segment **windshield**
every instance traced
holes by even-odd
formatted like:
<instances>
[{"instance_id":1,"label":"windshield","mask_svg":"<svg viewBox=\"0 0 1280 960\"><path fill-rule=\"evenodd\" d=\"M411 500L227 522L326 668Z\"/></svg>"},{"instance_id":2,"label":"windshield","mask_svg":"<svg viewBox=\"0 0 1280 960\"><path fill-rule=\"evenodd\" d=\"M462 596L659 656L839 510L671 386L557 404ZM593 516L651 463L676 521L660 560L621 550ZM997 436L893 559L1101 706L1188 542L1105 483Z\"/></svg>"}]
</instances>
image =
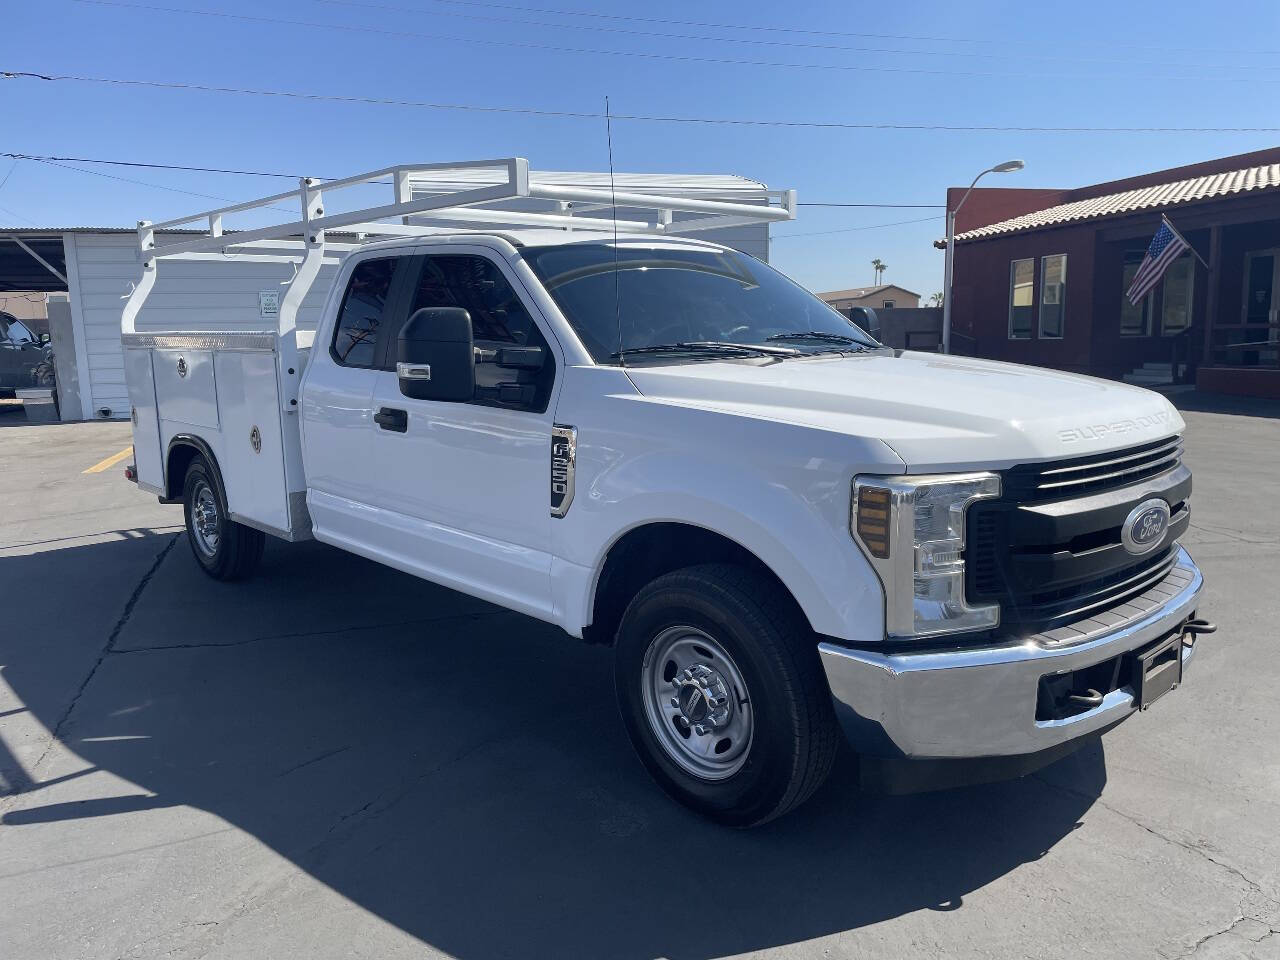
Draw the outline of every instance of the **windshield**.
<instances>
[{"instance_id":1,"label":"windshield","mask_svg":"<svg viewBox=\"0 0 1280 960\"><path fill-rule=\"evenodd\" d=\"M9 340L16 343L22 343L35 342L35 335L19 320L13 317L9 318L7 335Z\"/></svg>"},{"instance_id":2,"label":"windshield","mask_svg":"<svg viewBox=\"0 0 1280 960\"><path fill-rule=\"evenodd\" d=\"M639 356L671 358L655 348L674 345L704 344L769 346L771 355L863 349L880 346L852 322L812 294L760 261L736 251L684 247L620 245L616 247L603 243L525 248L522 254L598 363L618 363L620 351L645 351Z\"/></svg>"}]
</instances>

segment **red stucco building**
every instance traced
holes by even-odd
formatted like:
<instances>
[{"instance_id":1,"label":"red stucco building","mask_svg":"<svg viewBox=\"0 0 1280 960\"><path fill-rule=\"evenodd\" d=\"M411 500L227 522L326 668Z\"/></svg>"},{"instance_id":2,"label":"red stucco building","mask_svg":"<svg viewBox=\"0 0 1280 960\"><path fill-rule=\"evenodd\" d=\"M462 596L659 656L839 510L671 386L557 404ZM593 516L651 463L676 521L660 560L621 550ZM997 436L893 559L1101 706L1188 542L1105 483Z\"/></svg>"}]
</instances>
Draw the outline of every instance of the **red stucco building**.
<instances>
[{"instance_id":1,"label":"red stucco building","mask_svg":"<svg viewBox=\"0 0 1280 960\"><path fill-rule=\"evenodd\" d=\"M1204 390L1280 397L1280 147L1073 189L976 188L958 213L953 290L953 351L1145 382L1194 382ZM1141 305L1132 307L1123 296L1164 214L1187 239L1205 263L1185 252ZM964 188L951 188L947 196L949 209L959 200Z\"/></svg>"}]
</instances>

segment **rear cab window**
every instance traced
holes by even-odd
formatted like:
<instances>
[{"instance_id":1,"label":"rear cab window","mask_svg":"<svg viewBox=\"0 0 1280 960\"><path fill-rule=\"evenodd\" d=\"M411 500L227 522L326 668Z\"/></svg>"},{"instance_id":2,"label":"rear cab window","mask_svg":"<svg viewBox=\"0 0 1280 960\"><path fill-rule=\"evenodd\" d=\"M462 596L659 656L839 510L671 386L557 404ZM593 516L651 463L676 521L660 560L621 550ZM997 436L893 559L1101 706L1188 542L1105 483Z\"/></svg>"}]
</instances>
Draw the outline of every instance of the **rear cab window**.
<instances>
[{"instance_id":1,"label":"rear cab window","mask_svg":"<svg viewBox=\"0 0 1280 960\"><path fill-rule=\"evenodd\" d=\"M330 352L335 362L345 366L372 368L377 366L382 333L390 302L397 265L404 257L387 257L364 260L355 267L348 282L339 311Z\"/></svg>"}]
</instances>

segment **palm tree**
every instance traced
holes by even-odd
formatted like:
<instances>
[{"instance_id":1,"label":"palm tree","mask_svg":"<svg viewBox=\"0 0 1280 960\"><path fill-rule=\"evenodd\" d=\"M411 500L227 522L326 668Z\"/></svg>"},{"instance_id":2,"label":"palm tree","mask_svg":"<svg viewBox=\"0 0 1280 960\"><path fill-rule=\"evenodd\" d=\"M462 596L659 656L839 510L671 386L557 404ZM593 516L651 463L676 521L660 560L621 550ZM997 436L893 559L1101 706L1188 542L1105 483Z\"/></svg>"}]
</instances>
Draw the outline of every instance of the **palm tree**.
<instances>
[{"instance_id":1,"label":"palm tree","mask_svg":"<svg viewBox=\"0 0 1280 960\"><path fill-rule=\"evenodd\" d=\"M876 258L871 261L875 276L875 284L880 284L882 276L888 266L878 258Z\"/></svg>"},{"instance_id":2,"label":"palm tree","mask_svg":"<svg viewBox=\"0 0 1280 960\"><path fill-rule=\"evenodd\" d=\"M930 295L930 302L932 307L940 307L943 303L943 294L940 292L936 292Z\"/></svg>"}]
</instances>

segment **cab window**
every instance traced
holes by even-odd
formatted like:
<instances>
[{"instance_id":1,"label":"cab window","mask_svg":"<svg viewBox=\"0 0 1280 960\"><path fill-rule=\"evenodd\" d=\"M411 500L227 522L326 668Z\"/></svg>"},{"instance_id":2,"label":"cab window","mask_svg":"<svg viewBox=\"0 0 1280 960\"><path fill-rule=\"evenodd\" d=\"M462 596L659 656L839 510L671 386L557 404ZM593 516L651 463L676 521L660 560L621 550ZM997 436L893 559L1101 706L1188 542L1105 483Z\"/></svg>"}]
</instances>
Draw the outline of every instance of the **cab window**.
<instances>
[{"instance_id":1,"label":"cab window","mask_svg":"<svg viewBox=\"0 0 1280 960\"><path fill-rule=\"evenodd\" d=\"M421 258L418 276L411 295L409 308L404 314L406 319L419 309L431 307L462 307L470 314L476 353L476 391L473 403L541 413L546 410L554 380L555 365L548 343L513 287L495 263L484 257L475 255L428 255ZM498 365L501 348L530 347L541 351L541 367L537 369L518 369ZM394 364L394 347L388 359Z\"/></svg>"},{"instance_id":2,"label":"cab window","mask_svg":"<svg viewBox=\"0 0 1280 960\"><path fill-rule=\"evenodd\" d=\"M366 260L358 264L353 271L344 294L331 346L331 355L338 364L356 367L374 367L377 361L380 338L391 295L392 283L399 258L381 258Z\"/></svg>"}]
</instances>

